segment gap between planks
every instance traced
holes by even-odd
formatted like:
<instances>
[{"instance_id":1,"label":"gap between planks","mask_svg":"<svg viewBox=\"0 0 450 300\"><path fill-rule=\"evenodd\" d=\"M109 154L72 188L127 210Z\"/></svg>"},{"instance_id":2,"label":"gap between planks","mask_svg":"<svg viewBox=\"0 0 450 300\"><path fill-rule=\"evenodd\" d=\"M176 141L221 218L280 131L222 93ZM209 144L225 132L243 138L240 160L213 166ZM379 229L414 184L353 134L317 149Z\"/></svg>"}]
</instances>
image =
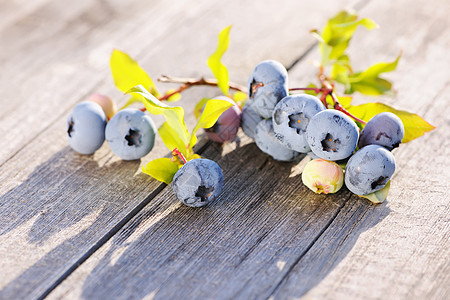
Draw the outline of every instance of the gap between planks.
<instances>
[{"instance_id":1,"label":"gap between planks","mask_svg":"<svg viewBox=\"0 0 450 300\"><path fill-rule=\"evenodd\" d=\"M88 259L102 246L106 243L116 234L143 209L148 204L164 190L168 185L162 182L158 187L134 208L109 231L90 248L72 265L47 289L36 299L43 299L49 295L53 290L67 278L80 266ZM270 299L272 296L282 284L291 272L331 225L348 202L351 196L349 196L340 206L326 224L312 241L300 255L281 279L272 290L268 299ZM288 72L301 62L318 46L318 42L314 42L288 66L286 68ZM363 0L355 3L354 9L359 11L367 5L371 0ZM212 144L212 142L208 141L201 146L196 153L201 154L207 150ZM11 159L21 152L24 147L21 147L1 164L0 163L0 168ZM50 122L48 126L43 129L40 133L35 136L32 140L36 139L44 133L54 122ZM67 114L69 110L66 110L55 118L58 119ZM144 50L136 56L137 60L145 52ZM268 161L267 158L260 168L264 168ZM92 93L94 88L93 88L84 95L86 96Z\"/></svg>"}]
</instances>

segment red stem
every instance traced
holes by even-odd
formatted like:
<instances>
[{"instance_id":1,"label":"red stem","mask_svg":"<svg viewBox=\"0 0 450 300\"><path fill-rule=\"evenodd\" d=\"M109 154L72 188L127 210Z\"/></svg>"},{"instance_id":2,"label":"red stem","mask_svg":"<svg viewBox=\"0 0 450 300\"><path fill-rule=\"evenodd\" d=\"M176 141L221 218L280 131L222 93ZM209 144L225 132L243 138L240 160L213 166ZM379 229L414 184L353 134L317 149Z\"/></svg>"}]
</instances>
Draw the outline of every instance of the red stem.
<instances>
[{"instance_id":1,"label":"red stem","mask_svg":"<svg viewBox=\"0 0 450 300\"><path fill-rule=\"evenodd\" d=\"M172 150L172 154L173 156L177 156L183 164L187 163L187 161L183 154L177 149L179 148L176 148Z\"/></svg>"}]
</instances>

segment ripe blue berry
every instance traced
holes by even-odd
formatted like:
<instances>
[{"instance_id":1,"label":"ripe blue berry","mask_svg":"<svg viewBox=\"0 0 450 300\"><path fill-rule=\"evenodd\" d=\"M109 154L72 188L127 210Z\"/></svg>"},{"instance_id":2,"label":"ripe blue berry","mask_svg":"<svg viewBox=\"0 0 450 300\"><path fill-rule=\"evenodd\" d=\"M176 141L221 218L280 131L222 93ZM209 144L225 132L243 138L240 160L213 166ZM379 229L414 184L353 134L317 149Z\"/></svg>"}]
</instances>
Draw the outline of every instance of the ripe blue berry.
<instances>
[{"instance_id":1,"label":"ripe blue berry","mask_svg":"<svg viewBox=\"0 0 450 300\"><path fill-rule=\"evenodd\" d=\"M359 135L359 130L356 124L352 119L341 112L333 109L329 109L317 113L310 121L307 128L306 133L308 143L312 151L320 158L333 161L344 159L350 156L356 148Z\"/></svg>"},{"instance_id":2,"label":"ripe blue berry","mask_svg":"<svg viewBox=\"0 0 450 300\"><path fill-rule=\"evenodd\" d=\"M141 158L150 152L154 145L156 129L154 124L150 117L140 110L131 108L127 108L122 110L115 114L111 120L107 124L105 132L106 139L112 151L118 156L125 160L133 160Z\"/></svg>"},{"instance_id":3,"label":"ripe blue berry","mask_svg":"<svg viewBox=\"0 0 450 300\"><path fill-rule=\"evenodd\" d=\"M81 154L92 154L101 147L104 141L105 137L106 116L101 107L97 103L86 101L84 101L77 104L67 119L67 131L69 143L72 149Z\"/></svg>"},{"instance_id":4,"label":"ripe blue berry","mask_svg":"<svg viewBox=\"0 0 450 300\"><path fill-rule=\"evenodd\" d=\"M385 186L395 172L395 159L392 153L383 147L378 145L369 145L361 149L351 156L346 166L345 173L345 184L350 191L358 195L364 195L372 193L381 189Z\"/></svg>"},{"instance_id":5,"label":"ripe blue berry","mask_svg":"<svg viewBox=\"0 0 450 300\"><path fill-rule=\"evenodd\" d=\"M258 114L260 116L264 118L271 118L273 110L278 102L283 98L288 95L287 71L281 63L273 60L267 60L258 64L254 69L247 83L247 87L249 92L249 97L248 102L253 102L253 108Z\"/></svg>"},{"instance_id":6,"label":"ripe blue berry","mask_svg":"<svg viewBox=\"0 0 450 300\"><path fill-rule=\"evenodd\" d=\"M273 112L273 124L275 135L282 144L289 149L304 153L311 151L306 138L306 129L312 117L321 111L326 109L318 98L311 95L303 94L298 94L285 97L277 104Z\"/></svg>"},{"instance_id":7,"label":"ripe blue berry","mask_svg":"<svg viewBox=\"0 0 450 300\"><path fill-rule=\"evenodd\" d=\"M249 137L253 139L255 138L255 131L257 126L260 122L264 120L254 109L252 104L247 101L243 108L241 118L241 126L245 134Z\"/></svg>"},{"instance_id":8,"label":"ripe blue berry","mask_svg":"<svg viewBox=\"0 0 450 300\"><path fill-rule=\"evenodd\" d=\"M221 96L213 98L218 99L226 100L234 105L222 113L216 122L212 127L205 130L207 137L211 140L219 143L223 143L234 139L238 131L241 121L241 111L238 105L234 101L227 97Z\"/></svg>"},{"instance_id":9,"label":"ripe blue berry","mask_svg":"<svg viewBox=\"0 0 450 300\"><path fill-rule=\"evenodd\" d=\"M223 184L223 174L218 164L211 160L207 159L194 159L184 164L177 172L174 177L172 185L174 193L178 199L186 205L192 207L199 207L204 206L213 201L221 192Z\"/></svg>"},{"instance_id":10,"label":"ripe blue berry","mask_svg":"<svg viewBox=\"0 0 450 300\"><path fill-rule=\"evenodd\" d=\"M405 130L402 122L400 118L396 115L390 112L384 112L378 114L371 118L364 128L361 132L359 140L358 147L361 148L367 145L375 144L376 145L380 145L386 148L390 151L399 146L403 138Z\"/></svg>"},{"instance_id":11,"label":"ripe blue berry","mask_svg":"<svg viewBox=\"0 0 450 300\"><path fill-rule=\"evenodd\" d=\"M299 156L299 152L294 151L287 148L282 145L275 136L273 128L272 119L265 119L258 124L255 131L255 142L259 149L265 153L271 155L275 160L284 161L290 161L294 160Z\"/></svg>"}]
</instances>

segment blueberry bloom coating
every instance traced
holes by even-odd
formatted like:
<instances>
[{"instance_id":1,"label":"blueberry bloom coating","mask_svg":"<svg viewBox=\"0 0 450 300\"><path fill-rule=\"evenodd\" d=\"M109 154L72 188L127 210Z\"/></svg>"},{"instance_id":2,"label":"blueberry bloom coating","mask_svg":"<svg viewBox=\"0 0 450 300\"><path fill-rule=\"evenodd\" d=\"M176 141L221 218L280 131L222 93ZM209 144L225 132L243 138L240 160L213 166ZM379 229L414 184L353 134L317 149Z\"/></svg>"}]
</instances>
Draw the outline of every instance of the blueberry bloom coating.
<instances>
[{"instance_id":1,"label":"blueberry bloom coating","mask_svg":"<svg viewBox=\"0 0 450 300\"><path fill-rule=\"evenodd\" d=\"M303 94L298 94L285 97L277 104L273 112L273 123L275 135L280 142L282 144L289 149L304 153L311 151L306 138L306 129L312 117L321 111L325 110L324 106L318 98L311 95Z\"/></svg>"},{"instance_id":2,"label":"blueberry bloom coating","mask_svg":"<svg viewBox=\"0 0 450 300\"><path fill-rule=\"evenodd\" d=\"M247 101L243 108L241 118L241 126L245 134L249 137L253 139L255 138L255 134L256 128L259 123L264 120L253 108L253 104Z\"/></svg>"},{"instance_id":3,"label":"blueberry bloom coating","mask_svg":"<svg viewBox=\"0 0 450 300\"><path fill-rule=\"evenodd\" d=\"M291 150L283 146L278 140L275 136L273 128L272 119L265 119L258 124L256 128L255 135L255 142L259 149L265 153L271 155L275 160L284 161L290 161L294 160L299 156L298 152Z\"/></svg>"},{"instance_id":4,"label":"blueberry bloom coating","mask_svg":"<svg viewBox=\"0 0 450 300\"><path fill-rule=\"evenodd\" d=\"M105 137L106 116L101 107L101 106L96 103L87 101L84 101L77 104L67 119L67 131L69 144L72 149L81 154L92 154L101 147L104 141Z\"/></svg>"},{"instance_id":5,"label":"blueberry bloom coating","mask_svg":"<svg viewBox=\"0 0 450 300\"><path fill-rule=\"evenodd\" d=\"M173 190L177 198L186 205L192 207L199 207L204 206L211 202L221 193L223 184L223 174L217 163L208 159L195 159L190 161L189 161L180 168L175 175L172 184Z\"/></svg>"},{"instance_id":6,"label":"blueberry bloom coating","mask_svg":"<svg viewBox=\"0 0 450 300\"><path fill-rule=\"evenodd\" d=\"M307 140L312 152L322 159L330 160L334 161L344 159L350 156L356 148L359 135L359 130L356 124L352 119L341 112L333 109L327 109L316 114L309 122L306 132Z\"/></svg>"},{"instance_id":7,"label":"blueberry bloom coating","mask_svg":"<svg viewBox=\"0 0 450 300\"><path fill-rule=\"evenodd\" d=\"M361 132L359 140L358 147L361 148L367 145L375 144L380 145L386 148L390 151L399 146L403 138L405 130L404 131L404 126L400 118L396 115L390 112L384 112L378 114L371 118L364 128Z\"/></svg>"},{"instance_id":8,"label":"blueberry bloom coating","mask_svg":"<svg viewBox=\"0 0 450 300\"><path fill-rule=\"evenodd\" d=\"M156 130L156 128L151 118L143 112L137 109L129 108L118 111L108 123L105 132L106 139L112 151L118 156L125 160L133 160L141 158L150 152L154 145Z\"/></svg>"},{"instance_id":9,"label":"blueberry bloom coating","mask_svg":"<svg viewBox=\"0 0 450 300\"><path fill-rule=\"evenodd\" d=\"M288 76L286 70L282 64L273 60L267 60L257 64L247 82L247 86L249 93L249 97L248 102L253 102L253 108L258 114L260 116L264 118L271 118L273 110L278 102L283 98L288 95L288 84L287 80Z\"/></svg>"},{"instance_id":10,"label":"blueberry bloom coating","mask_svg":"<svg viewBox=\"0 0 450 300\"><path fill-rule=\"evenodd\" d=\"M395 172L395 159L392 153L383 147L378 145L369 145L357 151L353 156L351 156L346 166L345 173L345 184L350 191L358 195L364 195L372 193L381 189L385 186Z\"/></svg>"}]
</instances>

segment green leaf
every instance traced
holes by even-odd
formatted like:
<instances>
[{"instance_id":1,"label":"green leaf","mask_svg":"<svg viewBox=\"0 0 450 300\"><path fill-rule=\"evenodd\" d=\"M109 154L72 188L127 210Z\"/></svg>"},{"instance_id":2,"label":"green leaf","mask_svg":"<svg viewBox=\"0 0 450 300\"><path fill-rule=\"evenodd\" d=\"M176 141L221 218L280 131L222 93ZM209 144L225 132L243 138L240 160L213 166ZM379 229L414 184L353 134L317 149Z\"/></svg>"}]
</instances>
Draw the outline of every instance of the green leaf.
<instances>
[{"instance_id":1,"label":"green leaf","mask_svg":"<svg viewBox=\"0 0 450 300\"><path fill-rule=\"evenodd\" d=\"M190 140L190 136L184 121L184 111L182 107L171 107L160 101L146 90L143 86L139 85L132 88L125 93L130 93L140 95L143 97L142 101L148 112L156 115L163 114L168 124L182 141L186 146ZM172 151L174 149L168 149Z\"/></svg>"},{"instance_id":2,"label":"green leaf","mask_svg":"<svg viewBox=\"0 0 450 300\"><path fill-rule=\"evenodd\" d=\"M142 168L143 173L147 174L151 176L159 181L164 182L169 185L173 180L174 175L175 175L179 168L179 165L171 160L170 158L160 158L151 161L146 165Z\"/></svg>"},{"instance_id":3,"label":"green leaf","mask_svg":"<svg viewBox=\"0 0 450 300\"><path fill-rule=\"evenodd\" d=\"M349 86L348 92L358 91L359 92L368 95L379 95L384 94L390 91L392 87L392 83L387 80L379 77L380 74L393 71L396 69L399 60L401 56L401 54L392 62L385 62L377 63L371 66L364 71L348 76L348 80Z\"/></svg>"},{"instance_id":4,"label":"green leaf","mask_svg":"<svg viewBox=\"0 0 450 300\"><path fill-rule=\"evenodd\" d=\"M339 96L337 97L341 105L345 108L346 108L350 107L352 99L352 97L350 96Z\"/></svg>"},{"instance_id":5,"label":"green leaf","mask_svg":"<svg viewBox=\"0 0 450 300\"><path fill-rule=\"evenodd\" d=\"M198 121L191 134L190 147L193 147L197 141L196 131L201 128L209 128L213 126L222 113L234 105L230 101L218 99L211 99L207 101L202 113Z\"/></svg>"},{"instance_id":6,"label":"green leaf","mask_svg":"<svg viewBox=\"0 0 450 300\"><path fill-rule=\"evenodd\" d=\"M164 122L158 130L160 136L167 148L172 150L176 148L178 148L181 153L185 156L187 156L187 151L186 146L187 144L183 142L183 140L179 137L177 132L171 127L170 126L168 122Z\"/></svg>"},{"instance_id":7,"label":"green leaf","mask_svg":"<svg viewBox=\"0 0 450 300\"><path fill-rule=\"evenodd\" d=\"M206 103L206 102L210 100L210 98L203 98L195 105L194 110L194 114L196 119L198 119L200 116Z\"/></svg>"},{"instance_id":8,"label":"green leaf","mask_svg":"<svg viewBox=\"0 0 450 300\"><path fill-rule=\"evenodd\" d=\"M349 87L346 91L347 95L357 91L363 94L368 95L376 96L388 93L392 87L392 83L387 80L377 77L375 78L365 78L358 82L350 83Z\"/></svg>"},{"instance_id":9,"label":"green leaf","mask_svg":"<svg viewBox=\"0 0 450 300\"><path fill-rule=\"evenodd\" d=\"M174 89L169 89L169 91L168 89L164 95L165 96L172 94L170 97L165 100L168 102L173 102L177 101L181 99L181 95L182 94L178 93L173 94L176 90Z\"/></svg>"},{"instance_id":10,"label":"green leaf","mask_svg":"<svg viewBox=\"0 0 450 300\"><path fill-rule=\"evenodd\" d=\"M399 60L401 56L401 54L392 62L383 62L377 63L371 66L364 71L357 74L351 78L351 82L354 81L359 81L360 79L367 78L374 78L378 77L381 73L391 72L395 70L397 66Z\"/></svg>"},{"instance_id":11,"label":"green leaf","mask_svg":"<svg viewBox=\"0 0 450 300\"><path fill-rule=\"evenodd\" d=\"M142 97L138 95L133 95L133 96L128 99L128 101L119 109L121 110L137 102L142 102Z\"/></svg>"},{"instance_id":12,"label":"green leaf","mask_svg":"<svg viewBox=\"0 0 450 300\"><path fill-rule=\"evenodd\" d=\"M370 30L377 28L377 24L368 18L358 19L357 13L353 11L342 11L329 20L323 29L319 41L319 46L322 58L322 64L326 66L330 60L338 58L342 56L347 48L354 33L358 26L363 26Z\"/></svg>"},{"instance_id":13,"label":"green leaf","mask_svg":"<svg viewBox=\"0 0 450 300\"><path fill-rule=\"evenodd\" d=\"M238 91L234 93L232 97L235 102L239 107L243 107L248 98L248 94L243 92Z\"/></svg>"},{"instance_id":14,"label":"green leaf","mask_svg":"<svg viewBox=\"0 0 450 300\"><path fill-rule=\"evenodd\" d=\"M385 187L382 189L370 194L365 195L361 195L359 196L370 200L372 203L377 204L382 203L387 197L389 192L390 186L390 181L388 181Z\"/></svg>"},{"instance_id":15,"label":"green leaf","mask_svg":"<svg viewBox=\"0 0 450 300\"><path fill-rule=\"evenodd\" d=\"M405 134L402 143L406 143L417 138L430 131L434 129L435 127L416 114L401 110L398 110L385 104L381 103L367 103L362 105L352 106L348 107L347 109L350 113L359 118L367 122L374 116L379 113L384 112L391 112L395 114L402 120L405 130Z\"/></svg>"},{"instance_id":16,"label":"green leaf","mask_svg":"<svg viewBox=\"0 0 450 300\"><path fill-rule=\"evenodd\" d=\"M229 43L229 32L232 26L228 26L222 30L219 34L218 41L218 45L216 50L209 58L207 63L209 67L212 71L218 82L218 85L224 95L228 96L229 90L229 80L228 71L226 67L221 63L221 58L227 50Z\"/></svg>"},{"instance_id":17,"label":"green leaf","mask_svg":"<svg viewBox=\"0 0 450 300\"><path fill-rule=\"evenodd\" d=\"M158 97L160 96L152 80L148 74L138 65L138 63L127 54L116 49L114 49L110 59L110 66L116 87L121 91L124 92L137 85L141 85L150 90L151 94Z\"/></svg>"},{"instance_id":18,"label":"green leaf","mask_svg":"<svg viewBox=\"0 0 450 300\"><path fill-rule=\"evenodd\" d=\"M191 155L185 158L187 159L185 160L189 161L194 159L203 158L199 155L194 153L194 154Z\"/></svg>"}]
</instances>

